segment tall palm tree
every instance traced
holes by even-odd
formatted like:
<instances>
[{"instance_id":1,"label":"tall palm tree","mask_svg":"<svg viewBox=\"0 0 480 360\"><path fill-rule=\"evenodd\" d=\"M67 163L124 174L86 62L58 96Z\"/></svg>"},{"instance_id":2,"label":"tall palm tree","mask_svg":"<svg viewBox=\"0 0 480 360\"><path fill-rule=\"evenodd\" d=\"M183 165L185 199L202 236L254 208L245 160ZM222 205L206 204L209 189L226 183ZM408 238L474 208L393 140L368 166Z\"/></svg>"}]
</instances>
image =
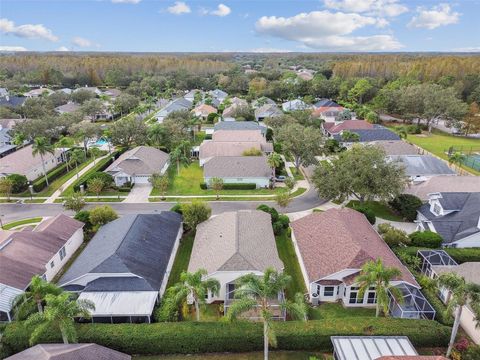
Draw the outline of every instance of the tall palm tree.
<instances>
[{"instance_id":1,"label":"tall palm tree","mask_svg":"<svg viewBox=\"0 0 480 360\"><path fill-rule=\"evenodd\" d=\"M450 156L448 160L450 164L453 164L457 170L460 168L460 164L461 164L465 161L466 157L462 153L458 152L455 152Z\"/></svg>"},{"instance_id":2,"label":"tall palm tree","mask_svg":"<svg viewBox=\"0 0 480 360\"><path fill-rule=\"evenodd\" d=\"M148 139L151 145L159 147L165 139L165 131L163 127L159 124L156 124L149 128L148 133Z\"/></svg>"},{"instance_id":3,"label":"tall palm tree","mask_svg":"<svg viewBox=\"0 0 480 360\"><path fill-rule=\"evenodd\" d=\"M92 155L94 160L93 162L94 166L96 164L96 160L98 156L99 156L101 152L99 148L97 147L92 147L89 149L89 153L91 157Z\"/></svg>"},{"instance_id":4,"label":"tall palm tree","mask_svg":"<svg viewBox=\"0 0 480 360\"><path fill-rule=\"evenodd\" d=\"M17 297L14 301L14 306L16 314L22 313L33 302L36 306L39 313L43 313L43 304L47 295L56 295L61 294L62 290L54 284L43 280L39 275L35 275L32 279L27 291Z\"/></svg>"},{"instance_id":5,"label":"tall palm tree","mask_svg":"<svg viewBox=\"0 0 480 360\"><path fill-rule=\"evenodd\" d=\"M376 317L380 316L380 310L383 310L384 314L388 314L389 297L388 293L390 292L397 301L401 301L402 295L399 289L391 285L391 281L400 276L401 274L399 269L391 267L385 267L381 259L380 258L375 261L370 261L364 264L362 267L360 275L356 277L355 282L359 284L360 290L358 296L363 297L366 291L371 287L375 287L376 295Z\"/></svg>"},{"instance_id":6,"label":"tall palm tree","mask_svg":"<svg viewBox=\"0 0 480 360\"><path fill-rule=\"evenodd\" d=\"M55 148L71 148L74 144L74 142L72 138L66 136L62 136L55 144ZM67 171L68 173L69 169L69 161L66 161Z\"/></svg>"},{"instance_id":7,"label":"tall palm tree","mask_svg":"<svg viewBox=\"0 0 480 360\"><path fill-rule=\"evenodd\" d=\"M480 285L466 282L464 278L454 273L447 273L439 276L438 281L439 286L449 291L450 297L447 306L447 313L452 314L455 312L455 318L450 340L446 356L449 357L451 354L460 323L460 319L462 315L463 307L469 303L476 314L477 326L480 326Z\"/></svg>"},{"instance_id":8,"label":"tall palm tree","mask_svg":"<svg viewBox=\"0 0 480 360\"><path fill-rule=\"evenodd\" d=\"M76 171L76 175L77 179L79 178L78 165L78 164L82 163L85 159L85 154L82 150L78 149L74 149L70 154L69 162L70 160L70 162L75 164Z\"/></svg>"},{"instance_id":9,"label":"tall palm tree","mask_svg":"<svg viewBox=\"0 0 480 360\"><path fill-rule=\"evenodd\" d=\"M54 154L54 148L50 143L45 137L39 137L34 139L34 142L32 148L32 152L33 156L38 155L40 155L41 160L42 164L43 173L44 175L47 187L49 186L49 185L46 168L45 167L44 156L50 153L50 154Z\"/></svg>"},{"instance_id":10,"label":"tall palm tree","mask_svg":"<svg viewBox=\"0 0 480 360\"><path fill-rule=\"evenodd\" d=\"M267 158L267 163L272 169L272 174L275 184L275 175L276 177L275 169L281 165L282 164L282 160L281 155L275 152L270 153Z\"/></svg>"},{"instance_id":11,"label":"tall palm tree","mask_svg":"<svg viewBox=\"0 0 480 360\"><path fill-rule=\"evenodd\" d=\"M177 175L179 175L180 171L180 165L183 164L189 164L190 162L190 157L187 152L187 148L186 144L190 143L188 142L183 142L176 147L170 153L170 158L171 162L175 162L177 166ZM189 149L189 145L188 145L188 149Z\"/></svg>"},{"instance_id":12,"label":"tall palm tree","mask_svg":"<svg viewBox=\"0 0 480 360\"><path fill-rule=\"evenodd\" d=\"M252 274L245 275L239 278L236 282L235 296L236 300L229 308L226 315L227 319L231 321L235 320L239 315L255 308L259 308L259 310L263 324L264 348L264 360L268 360L269 349L269 345L276 346L277 340L272 327L274 306L278 306L278 296L279 292L283 292L287 285L291 280L290 276L284 273L280 273L272 268L265 269L264 276L259 276ZM293 318L306 320L306 306L301 304L301 294L296 296L296 300L293 304L280 299L280 307L287 310Z\"/></svg>"},{"instance_id":13,"label":"tall palm tree","mask_svg":"<svg viewBox=\"0 0 480 360\"><path fill-rule=\"evenodd\" d=\"M205 298L209 291L214 295L218 295L220 288L220 284L216 279L212 278L204 280L203 279L207 274L206 269L200 269L194 273L183 272L180 276L180 282L173 286L170 290L174 297L174 301L178 304L189 297L193 300L195 306L196 320L200 322L200 304L205 303Z\"/></svg>"},{"instance_id":14,"label":"tall palm tree","mask_svg":"<svg viewBox=\"0 0 480 360\"><path fill-rule=\"evenodd\" d=\"M65 292L58 295L54 295L50 294L46 296L46 306L44 312L32 314L25 323L26 326L36 325L36 327L31 334L30 343L32 345L36 343L43 332L47 329L55 328L60 330L64 344L68 344L69 341L76 342L77 340L76 331L74 323L74 318L78 317L87 318L91 316L90 311L95 309L94 304L88 300L74 300L71 293Z\"/></svg>"},{"instance_id":15,"label":"tall palm tree","mask_svg":"<svg viewBox=\"0 0 480 360\"><path fill-rule=\"evenodd\" d=\"M405 127L403 126L401 127L396 128L396 131L399 137L403 139L406 139L408 135L408 133Z\"/></svg>"}]
</instances>

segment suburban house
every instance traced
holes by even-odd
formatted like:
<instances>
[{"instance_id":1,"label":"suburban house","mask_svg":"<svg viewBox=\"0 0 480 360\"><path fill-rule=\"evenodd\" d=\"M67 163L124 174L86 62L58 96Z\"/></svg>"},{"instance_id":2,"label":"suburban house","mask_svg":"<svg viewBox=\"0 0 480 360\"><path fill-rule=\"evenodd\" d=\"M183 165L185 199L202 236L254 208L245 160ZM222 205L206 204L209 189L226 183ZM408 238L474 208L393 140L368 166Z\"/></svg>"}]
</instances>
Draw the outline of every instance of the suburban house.
<instances>
[{"instance_id":1,"label":"suburban house","mask_svg":"<svg viewBox=\"0 0 480 360\"><path fill-rule=\"evenodd\" d=\"M184 98L192 103L195 101L195 97L198 92L200 99L204 100L203 99L204 97L204 93L202 90L194 89L195 90L191 90L184 95Z\"/></svg>"},{"instance_id":2,"label":"suburban house","mask_svg":"<svg viewBox=\"0 0 480 360\"><path fill-rule=\"evenodd\" d=\"M83 242L83 229L84 224L65 215L60 214L52 218L45 220L32 229L27 228L20 231L8 231L0 230L0 321L12 321L12 303L15 297L23 293L28 287L33 276L38 275L47 281L51 281L54 277L75 252Z\"/></svg>"},{"instance_id":3,"label":"suburban house","mask_svg":"<svg viewBox=\"0 0 480 360\"><path fill-rule=\"evenodd\" d=\"M331 99L323 98L312 104L315 109L324 108L340 108L341 110L345 109L343 107Z\"/></svg>"},{"instance_id":4,"label":"suburban house","mask_svg":"<svg viewBox=\"0 0 480 360\"><path fill-rule=\"evenodd\" d=\"M247 273L262 276L265 270L269 267L281 272L284 266L278 255L274 235L272 228L270 214L257 210L242 210L238 211L223 212L198 225L193 246L192 253L188 267L188 272L194 272L204 268L207 272L206 278L214 278L220 282L220 290L218 296L209 292L206 303L224 302L224 312L228 313L228 308L235 300L235 294L236 280ZM284 320L285 313L279 308L276 316ZM282 299L284 293L280 292L278 301ZM256 317L254 312L251 316Z\"/></svg>"},{"instance_id":5,"label":"suburban house","mask_svg":"<svg viewBox=\"0 0 480 360\"><path fill-rule=\"evenodd\" d=\"M39 89L34 89L27 92L23 94L25 97L30 98L35 98L41 96L48 95L46 96L53 94L54 92L53 90L46 88L37 88Z\"/></svg>"},{"instance_id":6,"label":"suburban house","mask_svg":"<svg viewBox=\"0 0 480 360\"><path fill-rule=\"evenodd\" d=\"M25 350L7 358L4 360L85 360L89 359L104 360L131 360L131 356L93 343L81 343L79 344L39 344Z\"/></svg>"},{"instance_id":7,"label":"suburban house","mask_svg":"<svg viewBox=\"0 0 480 360\"><path fill-rule=\"evenodd\" d=\"M69 113L71 113L79 110L81 106L73 102L68 102L67 104L61 105L55 108L55 111L60 114Z\"/></svg>"},{"instance_id":8,"label":"suburban house","mask_svg":"<svg viewBox=\"0 0 480 360\"><path fill-rule=\"evenodd\" d=\"M43 170L41 155L33 155L32 145L28 145L14 152L9 154L4 157L0 158L0 177L12 174L18 174L26 176L28 180L32 181L44 175ZM54 154L49 153L43 156L43 163L47 172L51 170L66 160L66 152L61 149L55 149Z\"/></svg>"},{"instance_id":9,"label":"suburban house","mask_svg":"<svg viewBox=\"0 0 480 360\"><path fill-rule=\"evenodd\" d=\"M430 194L447 192L451 193L460 192L478 192L480 188L480 177L476 176L457 176L453 177L449 175L438 176L432 177L423 182L414 183L409 184L403 192L414 195L426 202L429 198Z\"/></svg>"},{"instance_id":10,"label":"suburban house","mask_svg":"<svg viewBox=\"0 0 480 360\"><path fill-rule=\"evenodd\" d=\"M291 223L292 233L292 238L309 295L310 302L315 305L324 302L334 302L341 301L345 307L374 307L376 303L376 295L375 288L369 288L361 298L359 294L360 289L355 279L361 272L361 268L366 262L381 259L385 266L397 268L401 271L401 275L392 282L392 286L398 287L403 296L403 301L399 302L390 296L389 312L393 317L412 318L423 318L434 319L435 311L421 293L418 284L413 276L373 228L364 215L352 209L344 208L342 209L330 209L322 213L314 213L299 219Z\"/></svg>"},{"instance_id":11,"label":"suburban house","mask_svg":"<svg viewBox=\"0 0 480 360\"><path fill-rule=\"evenodd\" d=\"M408 176L413 183L422 182L432 177L443 175L448 175L453 176L457 175L455 171L450 168L446 162L432 155L392 155L388 157L388 159L397 163L405 168L406 175Z\"/></svg>"},{"instance_id":12,"label":"suburban house","mask_svg":"<svg viewBox=\"0 0 480 360\"><path fill-rule=\"evenodd\" d=\"M199 104L199 105L195 107L192 111L196 117L203 118L201 119L206 120L209 114L213 113L217 113L217 109L210 105L204 104Z\"/></svg>"},{"instance_id":13,"label":"suburban house","mask_svg":"<svg viewBox=\"0 0 480 360\"><path fill-rule=\"evenodd\" d=\"M338 134L342 134L343 131L363 130L368 129L373 129L374 127L373 125L363 120L345 120L341 122L326 122L322 124L322 128L325 136L332 137Z\"/></svg>"},{"instance_id":14,"label":"suburban house","mask_svg":"<svg viewBox=\"0 0 480 360\"><path fill-rule=\"evenodd\" d=\"M169 155L162 151L153 147L145 146L140 146L127 151L118 157L105 171L107 173L113 176L116 186L122 186L126 183L139 184L149 184L149 179L154 173L162 175L167 171L169 164Z\"/></svg>"},{"instance_id":15,"label":"suburban house","mask_svg":"<svg viewBox=\"0 0 480 360\"><path fill-rule=\"evenodd\" d=\"M215 89L208 92L208 96L209 95L213 98L218 100L221 104L228 96L228 93L219 89Z\"/></svg>"},{"instance_id":16,"label":"suburban house","mask_svg":"<svg viewBox=\"0 0 480 360\"><path fill-rule=\"evenodd\" d=\"M86 90L91 92L95 94L95 96L100 96L102 93L102 91L96 87L92 87L84 86L86 87L81 87L74 90L73 92L76 92L80 90Z\"/></svg>"},{"instance_id":17,"label":"suburban house","mask_svg":"<svg viewBox=\"0 0 480 360\"><path fill-rule=\"evenodd\" d=\"M373 126L372 128L354 129L345 129L338 133L333 135L333 139L334 138L345 145L352 145L352 141L344 141L342 138L342 133L347 130L353 133L356 133L359 137L357 142L364 143L372 143L380 141L386 141L401 140L399 136L395 133L385 127L379 125L369 124ZM357 120L351 120L354 121L359 121Z\"/></svg>"},{"instance_id":18,"label":"suburban house","mask_svg":"<svg viewBox=\"0 0 480 360\"><path fill-rule=\"evenodd\" d=\"M421 261L421 270L423 274L433 279L445 273L453 273L464 278L466 282L475 284L480 286L480 262L466 262L458 265L444 250L431 250L419 250L417 254ZM470 305L463 306L460 321L460 325L469 336L476 344L480 344L480 330L477 326L476 316ZM446 304L451 300L451 292L443 288L437 293L441 300Z\"/></svg>"},{"instance_id":19,"label":"suburban house","mask_svg":"<svg viewBox=\"0 0 480 360\"><path fill-rule=\"evenodd\" d=\"M269 98L264 96L265 97L261 97L252 101L252 108L256 109L262 106L267 104L272 105L276 105L275 101Z\"/></svg>"},{"instance_id":20,"label":"suburban house","mask_svg":"<svg viewBox=\"0 0 480 360\"><path fill-rule=\"evenodd\" d=\"M283 103L282 106L283 111L287 112L294 111L306 110L311 109L311 106L305 103L303 100L299 99L295 99L295 100L288 101Z\"/></svg>"},{"instance_id":21,"label":"suburban house","mask_svg":"<svg viewBox=\"0 0 480 360\"><path fill-rule=\"evenodd\" d=\"M270 104L268 103L256 108L254 112L256 121L262 121L266 119L266 118L277 117L283 115L283 112L275 105L277 104Z\"/></svg>"},{"instance_id":22,"label":"suburban house","mask_svg":"<svg viewBox=\"0 0 480 360\"><path fill-rule=\"evenodd\" d=\"M13 152L14 152L17 147L18 146L13 143L13 140L10 134L11 128L12 127L4 127L2 126L2 122L0 119L0 158L5 156Z\"/></svg>"},{"instance_id":23,"label":"suburban house","mask_svg":"<svg viewBox=\"0 0 480 360\"><path fill-rule=\"evenodd\" d=\"M109 97L109 98L113 100L122 94L122 91L118 89L112 88L113 89L108 89L104 91L103 90L103 95L105 95Z\"/></svg>"},{"instance_id":24,"label":"suburban house","mask_svg":"<svg viewBox=\"0 0 480 360\"><path fill-rule=\"evenodd\" d=\"M227 100L230 104L229 106L225 108L222 114L222 116L227 118L230 117L234 117L235 113L236 113L237 109L244 107L248 107L248 103L246 100L236 97L234 97Z\"/></svg>"},{"instance_id":25,"label":"suburban house","mask_svg":"<svg viewBox=\"0 0 480 360\"><path fill-rule=\"evenodd\" d=\"M314 109L312 113L313 116L318 117L322 119L327 123L333 123L337 122L337 118L339 114L343 112L346 109L332 100L328 99L321 99L313 105ZM351 114L354 115L354 113Z\"/></svg>"},{"instance_id":26,"label":"suburban house","mask_svg":"<svg viewBox=\"0 0 480 360\"><path fill-rule=\"evenodd\" d=\"M272 175L272 170L268 165L266 156L217 156L212 158L204 164L204 181L208 184L212 178L221 178L224 183L252 183L256 184L256 188L265 188L269 186Z\"/></svg>"},{"instance_id":27,"label":"suburban house","mask_svg":"<svg viewBox=\"0 0 480 360\"><path fill-rule=\"evenodd\" d=\"M171 101L165 106L161 109L159 110L155 116L158 122L162 123L164 119L171 113L176 111L189 110L190 110L192 106L192 102L189 101L184 98L178 98Z\"/></svg>"},{"instance_id":28,"label":"suburban house","mask_svg":"<svg viewBox=\"0 0 480 360\"><path fill-rule=\"evenodd\" d=\"M246 150L256 149L265 154L273 153L273 143L267 142L260 129L256 130L222 130L214 131L211 140L204 140L199 148L199 160L200 166L202 166L211 159L218 156L226 157L231 156L242 156Z\"/></svg>"},{"instance_id":29,"label":"suburban house","mask_svg":"<svg viewBox=\"0 0 480 360\"><path fill-rule=\"evenodd\" d=\"M386 140L382 141L378 141L371 143L381 148L385 151L386 155L418 155L418 151L416 147L404 141L400 140Z\"/></svg>"},{"instance_id":30,"label":"suburban house","mask_svg":"<svg viewBox=\"0 0 480 360\"><path fill-rule=\"evenodd\" d=\"M229 130L236 131L251 130L260 131L263 136L265 136L267 131L267 127L261 125L256 122L248 121L237 121L233 122L219 121L214 126L214 132L221 130Z\"/></svg>"},{"instance_id":31,"label":"suburban house","mask_svg":"<svg viewBox=\"0 0 480 360\"><path fill-rule=\"evenodd\" d=\"M8 96L0 97L0 106L15 108L22 106L25 101L27 98L26 97L14 96L6 95Z\"/></svg>"},{"instance_id":32,"label":"suburban house","mask_svg":"<svg viewBox=\"0 0 480 360\"><path fill-rule=\"evenodd\" d=\"M428 202L420 207L417 211L417 230L422 231L432 231L437 233L442 237L444 246L449 247L467 248L468 247L480 247L480 192L442 192L430 194Z\"/></svg>"},{"instance_id":33,"label":"suburban house","mask_svg":"<svg viewBox=\"0 0 480 360\"><path fill-rule=\"evenodd\" d=\"M57 92L61 92L68 95L72 94L73 90L69 88L63 88L56 91Z\"/></svg>"},{"instance_id":34,"label":"suburban house","mask_svg":"<svg viewBox=\"0 0 480 360\"><path fill-rule=\"evenodd\" d=\"M157 301L164 293L182 233L182 217L177 212L163 211L155 214L147 214L125 215L103 226L90 241L83 251L59 281L59 285L68 291L79 293L79 299L91 300L95 305L95 309L92 313L92 322L150 322L150 317Z\"/></svg>"}]
</instances>

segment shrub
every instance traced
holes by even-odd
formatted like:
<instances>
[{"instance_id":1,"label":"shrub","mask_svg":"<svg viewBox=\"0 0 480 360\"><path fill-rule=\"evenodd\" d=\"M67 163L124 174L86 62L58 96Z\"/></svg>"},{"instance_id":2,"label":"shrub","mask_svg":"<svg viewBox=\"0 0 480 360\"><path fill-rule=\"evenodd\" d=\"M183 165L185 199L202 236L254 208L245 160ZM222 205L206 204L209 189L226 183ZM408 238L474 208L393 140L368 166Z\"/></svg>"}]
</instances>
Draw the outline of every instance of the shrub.
<instances>
[{"instance_id":1,"label":"shrub","mask_svg":"<svg viewBox=\"0 0 480 360\"><path fill-rule=\"evenodd\" d=\"M184 224L191 230L195 231L197 225L205 221L210 217L211 213L211 208L206 203L199 201L195 201L191 203L186 203L182 205L182 211Z\"/></svg>"},{"instance_id":2,"label":"shrub","mask_svg":"<svg viewBox=\"0 0 480 360\"><path fill-rule=\"evenodd\" d=\"M411 242L413 246L432 248L439 248L442 244L443 240L441 236L435 232L427 231L417 231L409 235Z\"/></svg>"},{"instance_id":3,"label":"shrub","mask_svg":"<svg viewBox=\"0 0 480 360\"><path fill-rule=\"evenodd\" d=\"M183 206L179 203L175 204L170 210L170 211L175 212L181 215L183 214L182 207Z\"/></svg>"},{"instance_id":4,"label":"shrub","mask_svg":"<svg viewBox=\"0 0 480 360\"><path fill-rule=\"evenodd\" d=\"M114 159L120 155L122 151L118 151L114 153L113 152L112 156L108 157L97 162L97 164L85 174L75 181L73 185L73 190L75 191L79 191L80 189L80 185L84 185L86 188L86 183L88 180L91 174L101 172L107 168L114 160Z\"/></svg>"},{"instance_id":5,"label":"shrub","mask_svg":"<svg viewBox=\"0 0 480 360\"><path fill-rule=\"evenodd\" d=\"M262 204L257 207L257 210L260 210L268 213L272 216L271 217L272 224L278 221L279 217L279 215L276 209L272 207L270 207L264 204Z\"/></svg>"},{"instance_id":6,"label":"shrub","mask_svg":"<svg viewBox=\"0 0 480 360\"><path fill-rule=\"evenodd\" d=\"M480 359L480 346L472 345L468 347L468 348L462 355L462 360L476 360Z\"/></svg>"},{"instance_id":7,"label":"shrub","mask_svg":"<svg viewBox=\"0 0 480 360\"><path fill-rule=\"evenodd\" d=\"M252 190L256 189L256 184L254 183L224 183L223 186L223 190ZM205 190L208 189L208 185L205 183L201 183L200 185L201 189Z\"/></svg>"},{"instance_id":8,"label":"shrub","mask_svg":"<svg viewBox=\"0 0 480 360\"><path fill-rule=\"evenodd\" d=\"M92 227L92 223L90 221L90 212L86 210L81 210L74 216L74 220L75 219L84 223L85 223L84 229L88 230L89 229Z\"/></svg>"},{"instance_id":9,"label":"shrub","mask_svg":"<svg viewBox=\"0 0 480 360\"><path fill-rule=\"evenodd\" d=\"M12 193L15 194L21 193L27 190L28 188L28 180L25 175L15 174L11 174L6 177L6 178L12 181Z\"/></svg>"},{"instance_id":10,"label":"shrub","mask_svg":"<svg viewBox=\"0 0 480 360\"><path fill-rule=\"evenodd\" d=\"M408 134L421 134L422 128L417 125L410 125L406 127L406 130Z\"/></svg>"},{"instance_id":11,"label":"shrub","mask_svg":"<svg viewBox=\"0 0 480 360\"><path fill-rule=\"evenodd\" d=\"M413 195L407 194L400 194L391 201L390 200L389 205L395 210L404 218L409 221L414 221L417 216L417 209L422 205L422 201L417 197Z\"/></svg>"},{"instance_id":12,"label":"shrub","mask_svg":"<svg viewBox=\"0 0 480 360\"><path fill-rule=\"evenodd\" d=\"M106 187L110 186L114 181L113 177L111 175L101 171L96 171L87 177L85 182L88 186L88 182L93 179L98 179L102 180L102 181Z\"/></svg>"},{"instance_id":13,"label":"shrub","mask_svg":"<svg viewBox=\"0 0 480 360\"><path fill-rule=\"evenodd\" d=\"M288 216L286 215L280 214L277 222L279 222L285 229L289 227L290 220Z\"/></svg>"},{"instance_id":14,"label":"shrub","mask_svg":"<svg viewBox=\"0 0 480 360\"><path fill-rule=\"evenodd\" d=\"M46 174L49 182L50 183L67 173L67 168L66 164L63 164L58 166ZM44 176L43 175L33 182L33 189L36 193L41 191L47 186L46 181Z\"/></svg>"},{"instance_id":15,"label":"shrub","mask_svg":"<svg viewBox=\"0 0 480 360\"><path fill-rule=\"evenodd\" d=\"M279 221L272 223L272 225L273 231L275 235L280 235L284 231L284 227L282 223Z\"/></svg>"},{"instance_id":16,"label":"shrub","mask_svg":"<svg viewBox=\"0 0 480 360\"><path fill-rule=\"evenodd\" d=\"M110 206L106 205L102 206L100 206L93 208L90 212L90 216L89 218L92 225L104 225L118 218L118 216L116 212Z\"/></svg>"},{"instance_id":17,"label":"shrub","mask_svg":"<svg viewBox=\"0 0 480 360\"><path fill-rule=\"evenodd\" d=\"M385 233L392 228L394 228L388 223L380 223L382 224L378 224L377 229L379 234L381 235Z\"/></svg>"},{"instance_id":18,"label":"shrub","mask_svg":"<svg viewBox=\"0 0 480 360\"><path fill-rule=\"evenodd\" d=\"M271 128L267 128L266 133L266 135L265 136L267 141L272 141L273 139L273 130Z\"/></svg>"},{"instance_id":19,"label":"shrub","mask_svg":"<svg viewBox=\"0 0 480 360\"><path fill-rule=\"evenodd\" d=\"M387 223L388 227L384 226L382 228L383 231L382 236L385 242L391 247L397 246L401 244L409 244L410 240L406 232L400 229L395 228ZM384 224L381 224L378 226L382 225Z\"/></svg>"},{"instance_id":20,"label":"shrub","mask_svg":"<svg viewBox=\"0 0 480 360\"><path fill-rule=\"evenodd\" d=\"M372 225L374 225L376 221L375 213L369 208L364 206L355 206L353 209L365 215L367 219L370 223Z\"/></svg>"}]
</instances>

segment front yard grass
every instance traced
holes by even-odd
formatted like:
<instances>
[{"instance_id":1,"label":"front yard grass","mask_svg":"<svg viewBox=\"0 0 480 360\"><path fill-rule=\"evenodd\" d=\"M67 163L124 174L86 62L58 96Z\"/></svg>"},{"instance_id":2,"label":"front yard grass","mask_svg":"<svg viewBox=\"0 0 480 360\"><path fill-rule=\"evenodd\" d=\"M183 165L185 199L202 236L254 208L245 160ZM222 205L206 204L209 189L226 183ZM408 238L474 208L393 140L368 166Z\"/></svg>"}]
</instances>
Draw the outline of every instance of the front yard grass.
<instances>
[{"instance_id":1,"label":"front yard grass","mask_svg":"<svg viewBox=\"0 0 480 360\"><path fill-rule=\"evenodd\" d=\"M367 308L345 308L342 304L338 303L324 303L314 308L310 308L309 313L309 320L332 320L340 318L361 317L375 317L375 309Z\"/></svg>"},{"instance_id":2,"label":"front yard grass","mask_svg":"<svg viewBox=\"0 0 480 360\"><path fill-rule=\"evenodd\" d=\"M376 217L391 221L395 221L402 222L403 218L395 213L388 205L377 201L365 201L363 206L368 208L373 211ZM360 202L357 200L352 200L345 206L354 209L355 207L360 205Z\"/></svg>"},{"instance_id":3,"label":"front yard grass","mask_svg":"<svg viewBox=\"0 0 480 360\"><path fill-rule=\"evenodd\" d=\"M305 180L305 178L303 174L300 170L298 170L294 167L290 167L290 171L291 171L293 176L295 180L299 181L300 180Z\"/></svg>"},{"instance_id":4,"label":"front yard grass","mask_svg":"<svg viewBox=\"0 0 480 360\"><path fill-rule=\"evenodd\" d=\"M31 225L36 224L42 221L42 217L35 217L37 218L33 218L23 219L21 220L8 223L3 226L2 229L7 230L9 230L22 225Z\"/></svg>"}]
</instances>

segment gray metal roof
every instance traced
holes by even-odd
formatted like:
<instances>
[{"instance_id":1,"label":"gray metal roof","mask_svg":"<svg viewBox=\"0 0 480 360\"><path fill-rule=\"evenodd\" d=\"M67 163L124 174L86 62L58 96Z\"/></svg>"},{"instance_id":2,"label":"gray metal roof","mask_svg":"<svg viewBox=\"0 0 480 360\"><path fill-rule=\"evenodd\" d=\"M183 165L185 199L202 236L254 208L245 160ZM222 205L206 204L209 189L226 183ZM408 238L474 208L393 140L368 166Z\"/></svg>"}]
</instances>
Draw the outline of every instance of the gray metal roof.
<instances>
[{"instance_id":1,"label":"gray metal roof","mask_svg":"<svg viewBox=\"0 0 480 360\"><path fill-rule=\"evenodd\" d=\"M407 336L332 336L331 339L337 360L375 360L383 356L393 355L396 356L414 356L418 354Z\"/></svg>"},{"instance_id":2,"label":"gray metal roof","mask_svg":"<svg viewBox=\"0 0 480 360\"><path fill-rule=\"evenodd\" d=\"M259 125L257 122L249 121L219 121L221 122L217 122L214 126L214 130L216 131L221 130L260 130L265 135L267 127Z\"/></svg>"},{"instance_id":3,"label":"gray metal roof","mask_svg":"<svg viewBox=\"0 0 480 360\"><path fill-rule=\"evenodd\" d=\"M267 163L266 157L262 156L221 156L217 157L214 157L204 164L204 176L207 178L217 177L224 178L269 178L273 172Z\"/></svg>"},{"instance_id":4,"label":"gray metal roof","mask_svg":"<svg viewBox=\"0 0 480 360\"><path fill-rule=\"evenodd\" d=\"M360 136L359 142L368 142L388 140L401 140L399 136L395 133L384 127L380 126L376 126L372 129L352 129L348 131L356 133ZM333 137L339 141L342 141L341 135L339 134Z\"/></svg>"},{"instance_id":5,"label":"gray metal roof","mask_svg":"<svg viewBox=\"0 0 480 360\"><path fill-rule=\"evenodd\" d=\"M405 167L406 175L415 177L416 176L448 175L456 175L455 171L452 170L447 164L447 163L433 156L429 155L392 155L388 157L394 161L399 161Z\"/></svg>"},{"instance_id":6,"label":"gray metal roof","mask_svg":"<svg viewBox=\"0 0 480 360\"><path fill-rule=\"evenodd\" d=\"M126 291L150 291L153 289L146 280L142 278L136 277L102 277L95 280L87 284L87 285L83 290L87 292L93 292Z\"/></svg>"},{"instance_id":7,"label":"gray metal roof","mask_svg":"<svg viewBox=\"0 0 480 360\"><path fill-rule=\"evenodd\" d=\"M177 213L165 211L155 214L126 215L103 226L90 241L84 250L60 280L58 284L63 285L83 275L90 273L132 273L146 280L154 291L160 288L177 235L182 225L182 217Z\"/></svg>"}]
</instances>

